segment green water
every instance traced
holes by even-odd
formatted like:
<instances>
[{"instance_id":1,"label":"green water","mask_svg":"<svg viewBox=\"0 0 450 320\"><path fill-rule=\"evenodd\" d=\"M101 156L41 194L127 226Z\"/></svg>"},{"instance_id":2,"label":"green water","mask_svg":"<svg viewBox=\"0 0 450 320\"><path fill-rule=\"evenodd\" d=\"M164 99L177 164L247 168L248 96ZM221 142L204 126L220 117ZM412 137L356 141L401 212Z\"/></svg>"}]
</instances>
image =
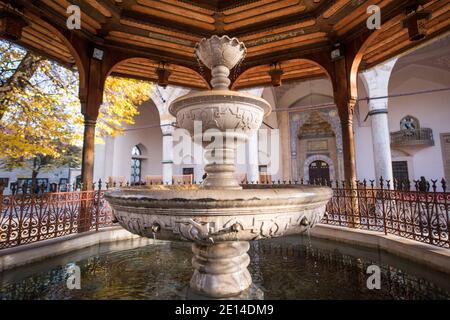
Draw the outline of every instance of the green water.
<instances>
[{"instance_id":1,"label":"green water","mask_svg":"<svg viewBox=\"0 0 450 320\"><path fill-rule=\"evenodd\" d=\"M265 299L450 299L450 284L448 275L433 271L428 268L380 252L319 240L310 240L306 237L289 237L280 239L253 242L249 253L252 261L249 267L255 285L263 291ZM113 244L97 246L28 266L0 273L0 299L185 299L190 278L192 273L190 243L165 243L153 244L146 240L131 240ZM380 290L369 290L366 285L368 265L377 264L382 270ZM75 263L81 270L81 290L69 290L66 283L69 267Z\"/></svg>"}]
</instances>

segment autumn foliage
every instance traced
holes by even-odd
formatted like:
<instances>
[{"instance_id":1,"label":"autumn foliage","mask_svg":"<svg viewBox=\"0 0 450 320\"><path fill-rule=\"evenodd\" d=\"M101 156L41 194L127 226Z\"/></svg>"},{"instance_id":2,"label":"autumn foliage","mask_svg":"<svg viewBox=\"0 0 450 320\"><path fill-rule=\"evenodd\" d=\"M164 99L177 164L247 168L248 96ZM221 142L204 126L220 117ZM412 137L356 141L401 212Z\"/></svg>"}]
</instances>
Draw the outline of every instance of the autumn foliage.
<instances>
[{"instance_id":1,"label":"autumn foliage","mask_svg":"<svg viewBox=\"0 0 450 320\"><path fill-rule=\"evenodd\" d=\"M33 164L45 162L50 170L52 166L79 162L83 131L83 117L80 112L81 108L78 96L78 75L76 69L68 69L54 62L43 58L6 41L0 41L0 161L8 170L20 167L39 170ZM150 98L151 90L151 83L137 80L109 77L106 82L105 89L104 103L101 107L96 130L97 142L101 142L103 136L122 134L125 125L134 123L134 118L138 113L138 106Z\"/></svg>"}]
</instances>

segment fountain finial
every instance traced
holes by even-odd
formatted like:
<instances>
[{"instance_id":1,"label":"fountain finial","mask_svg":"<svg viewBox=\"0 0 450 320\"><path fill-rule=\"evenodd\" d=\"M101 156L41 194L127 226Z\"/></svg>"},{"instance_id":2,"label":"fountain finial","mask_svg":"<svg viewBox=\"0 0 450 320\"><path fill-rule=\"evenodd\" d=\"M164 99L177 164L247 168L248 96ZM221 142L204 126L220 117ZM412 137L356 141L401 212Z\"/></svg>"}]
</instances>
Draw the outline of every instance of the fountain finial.
<instances>
[{"instance_id":1,"label":"fountain finial","mask_svg":"<svg viewBox=\"0 0 450 320\"><path fill-rule=\"evenodd\" d=\"M228 89L231 82L228 77L232 68L245 58L246 50L244 43L235 38L231 38L225 35L220 37L215 35L207 39L205 38L195 45L195 52L197 59L203 63L207 68L211 69L212 78L211 83L212 87L219 90Z\"/></svg>"}]
</instances>

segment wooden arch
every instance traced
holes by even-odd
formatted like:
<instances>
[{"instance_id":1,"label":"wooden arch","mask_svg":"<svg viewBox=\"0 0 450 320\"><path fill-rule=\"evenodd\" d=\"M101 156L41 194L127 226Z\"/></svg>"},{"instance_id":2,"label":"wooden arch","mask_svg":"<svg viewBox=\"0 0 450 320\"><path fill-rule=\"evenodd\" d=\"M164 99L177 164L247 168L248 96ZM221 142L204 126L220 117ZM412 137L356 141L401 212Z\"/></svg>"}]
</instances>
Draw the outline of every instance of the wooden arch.
<instances>
[{"instance_id":1,"label":"wooden arch","mask_svg":"<svg viewBox=\"0 0 450 320\"><path fill-rule=\"evenodd\" d=\"M78 41L74 40L63 32L44 20L25 9L24 15L30 24L23 29L21 38L17 43L39 54L52 59L66 66L75 66L77 69L79 77L79 96L82 97L86 89L88 64L83 63L85 60L81 48L76 46Z\"/></svg>"},{"instance_id":2,"label":"wooden arch","mask_svg":"<svg viewBox=\"0 0 450 320\"><path fill-rule=\"evenodd\" d=\"M149 81L157 83L158 79L157 68L162 67L162 64L154 60L140 57L132 57L130 58L125 58L118 61L111 67L106 76L114 76L130 78ZM174 64L167 64L163 67L170 72L169 81L168 81L170 85L185 87L194 87L200 89L209 89L209 86L205 79L196 71L188 67Z\"/></svg>"},{"instance_id":3,"label":"wooden arch","mask_svg":"<svg viewBox=\"0 0 450 320\"><path fill-rule=\"evenodd\" d=\"M330 75L326 69L316 62L308 59L291 59L278 63L282 71L283 69L282 81L285 82L315 78L321 78L326 77L331 79ZM269 73L271 69L271 65L266 64L249 68L239 75L239 77L233 82L232 87L234 90L252 87L271 85L271 77Z\"/></svg>"}]
</instances>

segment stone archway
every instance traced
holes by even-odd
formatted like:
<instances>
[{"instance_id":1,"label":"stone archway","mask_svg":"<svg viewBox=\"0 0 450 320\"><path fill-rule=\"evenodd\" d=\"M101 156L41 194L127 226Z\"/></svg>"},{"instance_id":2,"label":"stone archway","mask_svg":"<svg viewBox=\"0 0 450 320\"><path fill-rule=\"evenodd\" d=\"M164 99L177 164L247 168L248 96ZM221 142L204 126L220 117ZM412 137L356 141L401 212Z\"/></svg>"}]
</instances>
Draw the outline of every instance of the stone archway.
<instances>
[{"instance_id":1,"label":"stone archway","mask_svg":"<svg viewBox=\"0 0 450 320\"><path fill-rule=\"evenodd\" d=\"M330 157L323 155L312 155L305 160L303 169L304 173L304 179L308 182L310 178L309 173L309 169L311 164L316 161L322 161L327 163L329 167L330 175L330 179L332 180L336 177L336 173L335 168L333 161Z\"/></svg>"},{"instance_id":2,"label":"stone archway","mask_svg":"<svg viewBox=\"0 0 450 320\"><path fill-rule=\"evenodd\" d=\"M302 171L304 168L304 160L312 155L319 154L335 160L331 160L333 165L333 173L330 172L331 180L343 179L344 174L343 169L342 132L338 115L336 109L332 107L328 107L324 108L304 111L290 112L290 128L291 160L291 172L294 180L301 177L306 178ZM333 142L328 141L326 150L307 150L299 145L299 130L313 123L317 124L319 120L325 124L327 133L334 136ZM307 141L310 139L304 139Z\"/></svg>"}]
</instances>

